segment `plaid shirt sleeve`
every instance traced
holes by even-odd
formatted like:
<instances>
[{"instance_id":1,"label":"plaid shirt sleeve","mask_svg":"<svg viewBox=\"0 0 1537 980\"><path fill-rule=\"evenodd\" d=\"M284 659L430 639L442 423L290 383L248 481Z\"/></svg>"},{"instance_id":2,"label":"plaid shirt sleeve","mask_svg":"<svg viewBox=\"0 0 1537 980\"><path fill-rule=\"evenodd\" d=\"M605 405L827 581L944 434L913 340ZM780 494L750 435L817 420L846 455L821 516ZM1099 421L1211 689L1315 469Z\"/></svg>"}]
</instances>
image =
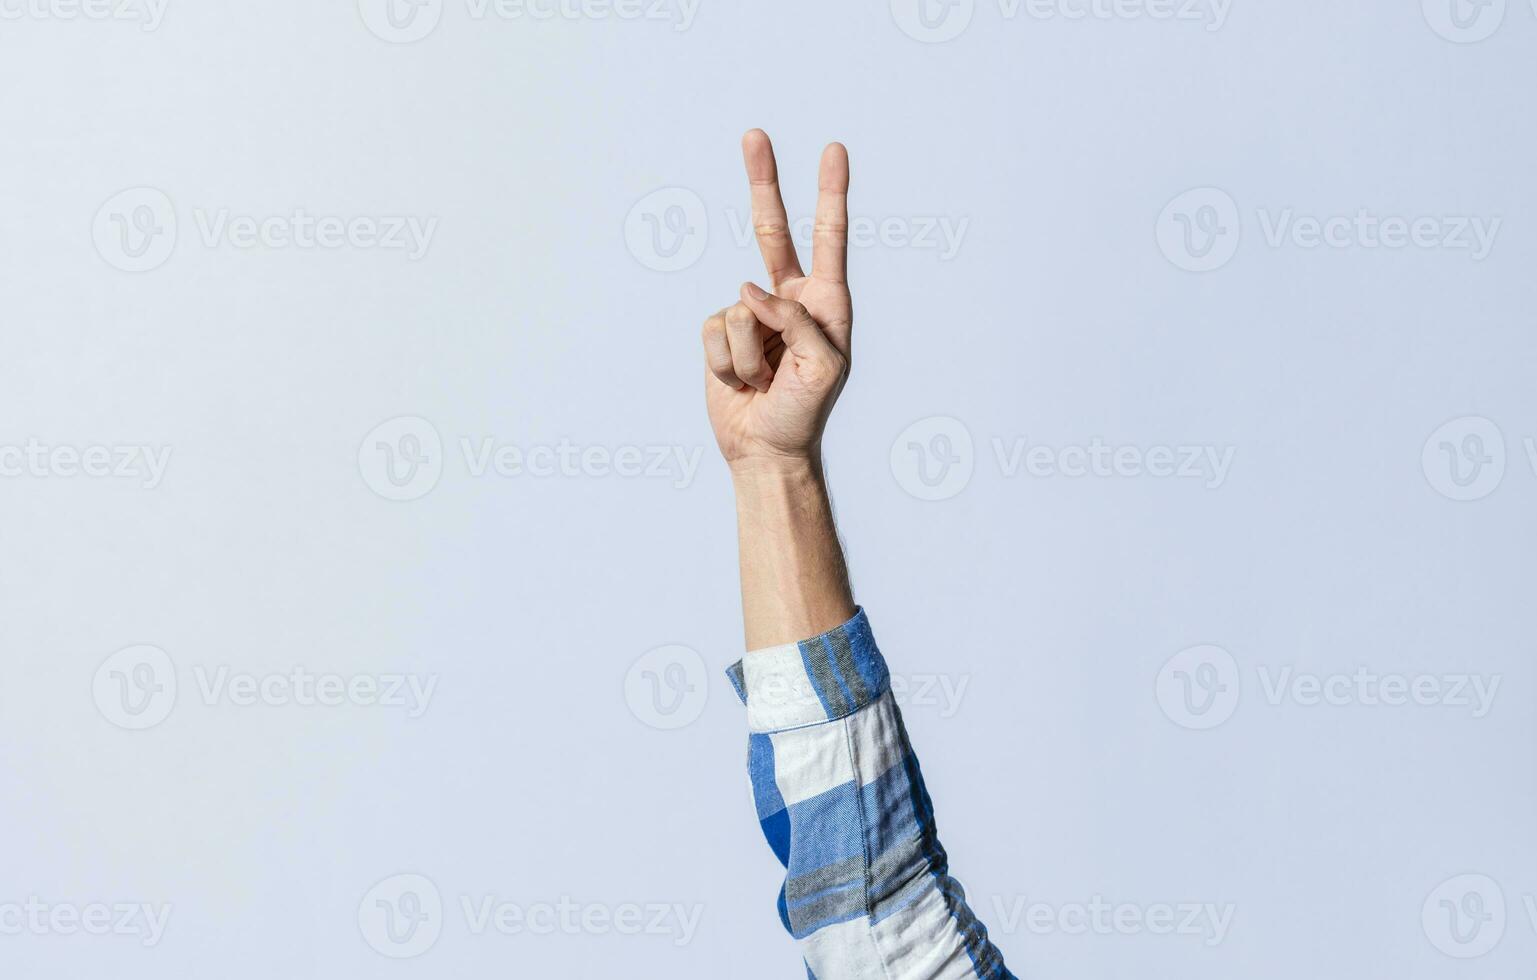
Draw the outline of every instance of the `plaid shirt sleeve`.
<instances>
[{"instance_id":1,"label":"plaid shirt sleeve","mask_svg":"<svg viewBox=\"0 0 1537 980\"><path fill-rule=\"evenodd\" d=\"M970 911L960 884L949 875L946 853L939 843L931 802L890 689L889 674L862 609L848 623L812 639L750 653L727 672L747 709L750 733L748 766L759 822L769 844L788 873L777 903L782 924L799 943L812 980L1013 980L981 922Z\"/></svg>"}]
</instances>

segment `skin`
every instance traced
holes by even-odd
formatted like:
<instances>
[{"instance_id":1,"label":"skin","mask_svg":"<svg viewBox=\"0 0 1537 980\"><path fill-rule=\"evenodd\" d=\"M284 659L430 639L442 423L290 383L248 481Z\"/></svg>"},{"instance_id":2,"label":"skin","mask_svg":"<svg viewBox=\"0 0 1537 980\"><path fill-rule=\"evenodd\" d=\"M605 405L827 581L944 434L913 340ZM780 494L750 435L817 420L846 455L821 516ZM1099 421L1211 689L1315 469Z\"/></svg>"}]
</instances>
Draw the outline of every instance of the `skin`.
<instances>
[{"instance_id":1,"label":"skin","mask_svg":"<svg viewBox=\"0 0 1537 980\"><path fill-rule=\"evenodd\" d=\"M766 133L755 129L744 135L743 146L756 237L767 271L767 288L744 282L737 302L706 319L702 333L707 409L720 451L731 470L736 496L744 625L747 649L754 650L808 638L844 623L856 610L822 468L821 444L826 422L849 375L853 313L847 281L847 228L848 154L840 142L827 145L820 162L811 272L804 272L791 235L772 146Z\"/></svg>"}]
</instances>

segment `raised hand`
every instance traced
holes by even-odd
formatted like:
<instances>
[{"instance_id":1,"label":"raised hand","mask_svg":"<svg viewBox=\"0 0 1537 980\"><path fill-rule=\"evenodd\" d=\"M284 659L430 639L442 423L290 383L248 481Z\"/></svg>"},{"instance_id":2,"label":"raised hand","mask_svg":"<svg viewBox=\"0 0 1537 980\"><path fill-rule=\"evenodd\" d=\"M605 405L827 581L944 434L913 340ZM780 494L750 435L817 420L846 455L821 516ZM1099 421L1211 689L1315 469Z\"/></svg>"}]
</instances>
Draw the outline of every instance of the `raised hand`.
<instances>
[{"instance_id":1,"label":"raised hand","mask_svg":"<svg viewBox=\"0 0 1537 980\"><path fill-rule=\"evenodd\" d=\"M849 373L852 320L851 296L846 282L848 155L841 143L829 144L821 156L811 275L802 272L779 187L776 161L768 135L756 128L743 137L743 152L751 193L753 225L767 271L771 293L750 282L741 286L739 302L706 319L703 331L708 412L720 449L728 463L818 459L823 428Z\"/></svg>"}]
</instances>

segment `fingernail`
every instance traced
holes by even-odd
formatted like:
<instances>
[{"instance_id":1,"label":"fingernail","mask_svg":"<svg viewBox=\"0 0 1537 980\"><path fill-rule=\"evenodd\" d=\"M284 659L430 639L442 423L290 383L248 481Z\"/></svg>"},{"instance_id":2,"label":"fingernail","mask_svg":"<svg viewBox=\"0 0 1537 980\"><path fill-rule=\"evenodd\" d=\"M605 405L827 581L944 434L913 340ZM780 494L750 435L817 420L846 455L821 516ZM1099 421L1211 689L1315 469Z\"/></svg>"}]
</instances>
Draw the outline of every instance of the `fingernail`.
<instances>
[{"instance_id":1,"label":"fingernail","mask_svg":"<svg viewBox=\"0 0 1537 980\"><path fill-rule=\"evenodd\" d=\"M761 301L768 299L768 294L753 282L748 282L744 284L744 289L751 298Z\"/></svg>"}]
</instances>

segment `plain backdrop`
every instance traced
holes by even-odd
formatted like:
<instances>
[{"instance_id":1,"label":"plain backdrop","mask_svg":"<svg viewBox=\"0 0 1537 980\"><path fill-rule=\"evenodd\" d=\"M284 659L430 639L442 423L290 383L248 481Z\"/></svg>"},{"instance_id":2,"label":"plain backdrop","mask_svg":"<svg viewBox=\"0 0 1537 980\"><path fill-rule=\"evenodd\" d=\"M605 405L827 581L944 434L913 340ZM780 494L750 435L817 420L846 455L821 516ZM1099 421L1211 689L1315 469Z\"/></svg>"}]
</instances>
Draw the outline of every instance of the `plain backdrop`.
<instances>
[{"instance_id":1,"label":"plain backdrop","mask_svg":"<svg viewBox=\"0 0 1537 980\"><path fill-rule=\"evenodd\" d=\"M746 794L743 715L719 671L741 653L732 498L702 410L699 324L763 271L750 239L738 139L752 125L773 134L792 218L810 218L821 145L839 138L852 156L856 365L825 447L857 593L898 676L954 869L1018 975L1037 977L1508 977L1529 970L1537 943L1532 565L1537 493L1537 202L1532 177L1537 14L1526 0L1489 4L1192 3L804 2L576 7L382 4L171 2L155 21L100 18L60 0L0 6L0 974L10 977L794 977L804 972L773 908L780 877ZM167 911L162 935L80 925L94 904ZM295 671L353 686L338 704L305 703ZM385 926L436 896L442 908L414 934ZM425 705L382 696L405 676L432 685ZM342 239L301 248L300 210ZM424 252L373 241L366 218L390 241L431 226ZM171 455L156 481L135 446Z\"/></svg>"}]
</instances>

